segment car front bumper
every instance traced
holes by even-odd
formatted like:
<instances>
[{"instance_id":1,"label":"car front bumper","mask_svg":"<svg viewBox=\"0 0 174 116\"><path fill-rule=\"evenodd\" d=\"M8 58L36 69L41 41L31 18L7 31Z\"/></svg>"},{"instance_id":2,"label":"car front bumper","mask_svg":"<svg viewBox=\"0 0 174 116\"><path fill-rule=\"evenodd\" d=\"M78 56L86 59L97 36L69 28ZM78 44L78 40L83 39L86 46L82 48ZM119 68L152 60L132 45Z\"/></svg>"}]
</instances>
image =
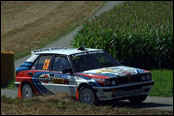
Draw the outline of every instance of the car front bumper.
<instances>
[{"instance_id":1,"label":"car front bumper","mask_svg":"<svg viewBox=\"0 0 174 116\"><path fill-rule=\"evenodd\" d=\"M148 81L146 82L136 83L124 85L109 87L93 87L93 89L94 89L99 100L108 100L129 98L130 97L142 95L147 95L154 84L154 81Z\"/></svg>"}]
</instances>

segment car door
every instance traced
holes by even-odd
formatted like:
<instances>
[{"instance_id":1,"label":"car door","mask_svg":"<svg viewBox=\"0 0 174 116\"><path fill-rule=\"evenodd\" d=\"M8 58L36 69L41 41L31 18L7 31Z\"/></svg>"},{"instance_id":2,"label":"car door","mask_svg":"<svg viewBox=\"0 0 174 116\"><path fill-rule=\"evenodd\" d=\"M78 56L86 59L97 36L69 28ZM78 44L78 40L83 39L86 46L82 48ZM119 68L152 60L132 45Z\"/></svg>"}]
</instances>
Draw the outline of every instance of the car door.
<instances>
[{"instance_id":1,"label":"car door","mask_svg":"<svg viewBox=\"0 0 174 116\"><path fill-rule=\"evenodd\" d=\"M54 94L59 92L62 93L67 93L71 95L71 96L75 96L76 86L75 80L73 75L65 71L70 70L71 68L69 62L66 56L52 55L41 55L34 63L31 68L30 72L28 74L32 75L32 82L34 86L38 91L39 93L44 94ZM64 71L67 73L63 73Z\"/></svg>"},{"instance_id":2,"label":"car door","mask_svg":"<svg viewBox=\"0 0 174 116\"><path fill-rule=\"evenodd\" d=\"M75 96L76 85L75 81L76 82L73 74L71 73L72 71L69 60L68 59L66 56L56 55L55 54L54 58L51 69L50 68L50 73L52 80L52 84L49 85L49 87L46 87L54 93L61 92L70 94L71 96Z\"/></svg>"},{"instance_id":3,"label":"car door","mask_svg":"<svg viewBox=\"0 0 174 116\"><path fill-rule=\"evenodd\" d=\"M33 88L34 91L42 95L47 94L51 94L53 93L46 88L45 89L45 85L51 82L50 73L49 71L52 65L53 57L54 59L53 55L46 54L42 54L44 55L41 55L35 60L30 69L30 70L27 71L28 77L31 77L31 81Z\"/></svg>"}]
</instances>

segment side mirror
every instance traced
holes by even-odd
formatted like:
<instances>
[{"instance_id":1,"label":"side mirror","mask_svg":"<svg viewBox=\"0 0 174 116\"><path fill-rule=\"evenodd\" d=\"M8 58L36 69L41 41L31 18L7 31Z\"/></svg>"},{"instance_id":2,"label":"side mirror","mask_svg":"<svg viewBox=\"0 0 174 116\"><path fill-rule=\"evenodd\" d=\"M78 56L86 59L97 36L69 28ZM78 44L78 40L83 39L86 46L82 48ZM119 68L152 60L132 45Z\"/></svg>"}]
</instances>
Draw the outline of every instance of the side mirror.
<instances>
[{"instance_id":1,"label":"side mirror","mask_svg":"<svg viewBox=\"0 0 174 116\"><path fill-rule=\"evenodd\" d=\"M64 69L63 68L62 73L71 73L69 74L73 75L73 73L72 69Z\"/></svg>"}]
</instances>

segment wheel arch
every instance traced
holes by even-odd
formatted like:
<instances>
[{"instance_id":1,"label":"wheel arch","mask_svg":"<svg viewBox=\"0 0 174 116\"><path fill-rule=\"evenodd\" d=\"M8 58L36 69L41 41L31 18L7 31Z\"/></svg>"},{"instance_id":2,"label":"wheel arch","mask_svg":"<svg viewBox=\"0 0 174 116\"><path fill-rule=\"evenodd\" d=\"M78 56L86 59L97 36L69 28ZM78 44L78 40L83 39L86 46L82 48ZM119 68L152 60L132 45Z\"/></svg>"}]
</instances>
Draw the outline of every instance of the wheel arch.
<instances>
[{"instance_id":1,"label":"wheel arch","mask_svg":"<svg viewBox=\"0 0 174 116\"><path fill-rule=\"evenodd\" d=\"M78 86L77 91L78 89L78 93L79 91L82 87L86 87L86 86L91 88L90 84L86 83L82 83Z\"/></svg>"},{"instance_id":2,"label":"wheel arch","mask_svg":"<svg viewBox=\"0 0 174 116\"><path fill-rule=\"evenodd\" d=\"M22 82L21 85L21 91L23 86L25 85L23 84L27 84L32 88L32 92L34 92L34 90L32 85L28 80L27 82L26 80Z\"/></svg>"},{"instance_id":3,"label":"wheel arch","mask_svg":"<svg viewBox=\"0 0 174 116\"><path fill-rule=\"evenodd\" d=\"M96 93L96 92L89 83L81 83L78 87L77 89L79 93L78 99L81 101L80 98L80 94L82 90L83 92L83 89L87 88L91 90L94 96L95 102L93 103L97 105L99 101L97 96Z\"/></svg>"}]
</instances>

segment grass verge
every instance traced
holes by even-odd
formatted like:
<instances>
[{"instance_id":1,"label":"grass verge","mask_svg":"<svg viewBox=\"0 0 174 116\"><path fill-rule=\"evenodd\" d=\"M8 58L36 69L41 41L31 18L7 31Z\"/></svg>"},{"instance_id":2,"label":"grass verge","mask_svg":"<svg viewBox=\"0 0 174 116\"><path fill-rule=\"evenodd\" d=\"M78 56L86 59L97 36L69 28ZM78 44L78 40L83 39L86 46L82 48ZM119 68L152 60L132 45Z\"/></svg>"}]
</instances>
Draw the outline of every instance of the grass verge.
<instances>
[{"instance_id":1,"label":"grass verge","mask_svg":"<svg viewBox=\"0 0 174 116\"><path fill-rule=\"evenodd\" d=\"M152 89L150 93L150 96L158 96L169 97L173 97L173 70L167 70L163 69L165 70L151 70L152 76L152 80L154 80L155 84Z\"/></svg>"},{"instance_id":2,"label":"grass verge","mask_svg":"<svg viewBox=\"0 0 174 116\"><path fill-rule=\"evenodd\" d=\"M15 79L12 79L7 86L8 89L15 89L16 88L14 83L15 81Z\"/></svg>"},{"instance_id":3,"label":"grass verge","mask_svg":"<svg viewBox=\"0 0 174 116\"><path fill-rule=\"evenodd\" d=\"M63 96L55 95L53 96L41 97L41 96L27 100L23 100L8 98L1 96L1 114L14 114L18 115L25 114L36 114L43 115L41 114L48 115L73 115L145 115L143 114L150 115L172 115L173 113L173 111L165 111L157 110L132 108L120 107L109 105L99 106L83 104L76 100L68 97L67 95ZM61 98L64 97L63 99Z\"/></svg>"}]
</instances>

